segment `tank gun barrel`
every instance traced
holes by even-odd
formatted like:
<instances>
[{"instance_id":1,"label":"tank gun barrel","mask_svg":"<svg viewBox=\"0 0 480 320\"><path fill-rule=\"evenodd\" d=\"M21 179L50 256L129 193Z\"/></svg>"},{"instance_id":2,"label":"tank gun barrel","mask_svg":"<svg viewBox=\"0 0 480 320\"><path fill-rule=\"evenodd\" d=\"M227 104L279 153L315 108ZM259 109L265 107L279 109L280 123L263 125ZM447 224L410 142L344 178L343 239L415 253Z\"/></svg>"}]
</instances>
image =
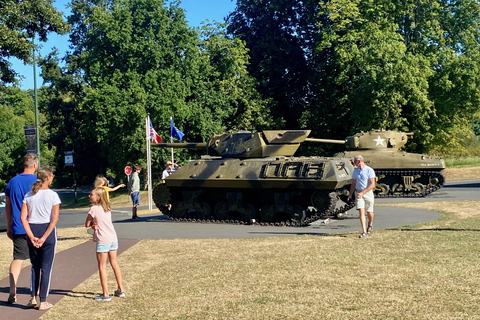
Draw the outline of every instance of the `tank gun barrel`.
<instances>
[{"instance_id":1,"label":"tank gun barrel","mask_svg":"<svg viewBox=\"0 0 480 320\"><path fill-rule=\"evenodd\" d=\"M316 142L323 143L340 144L344 144L347 142L344 140L340 140L328 139L310 138L306 138L305 141L308 142Z\"/></svg>"},{"instance_id":2,"label":"tank gun barrel","mask_svg":"<svg viewBox=\"0 0 480 320\"><path fill-rule=\"evenodd\" d=\"M207 147L207 143L159 143L157 144L151 144L152 147L169 148L178 148L197 149L206 149Z\"/></svg>"}]
</instances>

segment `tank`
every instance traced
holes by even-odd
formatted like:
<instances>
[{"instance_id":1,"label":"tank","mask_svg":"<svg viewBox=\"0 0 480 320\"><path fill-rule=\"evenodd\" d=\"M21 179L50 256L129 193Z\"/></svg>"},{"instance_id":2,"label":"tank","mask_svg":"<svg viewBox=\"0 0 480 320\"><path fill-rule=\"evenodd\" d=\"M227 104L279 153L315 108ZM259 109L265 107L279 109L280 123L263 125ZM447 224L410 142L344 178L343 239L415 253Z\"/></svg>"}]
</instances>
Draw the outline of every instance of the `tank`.
<instances>
[{"instance_id":1,"label":"tank","mask_svg":"<svg viewBox=\"0 0 480 320\"><path fill-rule=\"evenodd\" d=\"M442 157L423 154L409 153L400 150L407 142L409 137L413 136L413 133L409 133L379 129L374 129L367 132L361 132L342 140L320 139L305 139L314 142L345 144L346 151L335 154L334 157L348 158L352 158L359 154L363 156L366 164L375 170L377 177L377 184L374 192L377 197L422 197L441 188L445 180L442 171L446 167Z\"/></svg>"},{"instance_id":2,"label":"tank","mask_svg":"<svg viewBox=\"0 0 480 320\"><path fill-rule=\"evenodd\" d=\"M258 132L240 132L212 136L207 143L170 143L152 144L153 147L172 148L192 148L205 150L205 155L198 159L190 161L166 178L164 183L157 184L153 191L153 199L157 207L172 219L206 222L228 222L232 223L292 226L303 226L322 218L333 217L351 208L353 204L345 202L352 182L353 165L350 159L326 157L298 157L294 156L301 143L305 142L311 130L270 130ZM171 204L171 208L167 211L167 204Z\"/></svg>"}]
</instances>

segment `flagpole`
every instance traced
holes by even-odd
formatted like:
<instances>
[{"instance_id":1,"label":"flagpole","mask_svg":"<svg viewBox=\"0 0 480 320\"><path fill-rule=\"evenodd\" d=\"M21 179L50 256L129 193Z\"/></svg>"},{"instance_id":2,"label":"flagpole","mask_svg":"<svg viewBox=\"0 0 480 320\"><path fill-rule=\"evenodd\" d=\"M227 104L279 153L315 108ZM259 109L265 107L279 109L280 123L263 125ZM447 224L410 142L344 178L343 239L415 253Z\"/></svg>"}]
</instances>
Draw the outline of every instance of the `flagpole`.
<instances>
[{"instance_id":1,"label":"flagpole","mask_svg":"<svg viewBox=\"0 0 480 320\"><path fill-rule=\"evenodd\" d=\"M152 179L151 164L151 160L150 139L150 120L149 115L147 115L146 120L146 134L147 154L147 175L148 183L147 181L148 197L148 202L150 213L152 210Z\"/></svg>"},{"instance_id":2,"label":"flagpole","mask_svg":"<svg viewBox=\"0 0 480 320\"><path fill-rule=\"evenodd\" d=\"M173 128L172 123L173 117L170 117L170 122L171 126L170 131L170 142L173 143L173 137L172 132ZM172 147L171 149L171 160L175 165L174 158L174 152Z\"/></svg>"}]
</instances>

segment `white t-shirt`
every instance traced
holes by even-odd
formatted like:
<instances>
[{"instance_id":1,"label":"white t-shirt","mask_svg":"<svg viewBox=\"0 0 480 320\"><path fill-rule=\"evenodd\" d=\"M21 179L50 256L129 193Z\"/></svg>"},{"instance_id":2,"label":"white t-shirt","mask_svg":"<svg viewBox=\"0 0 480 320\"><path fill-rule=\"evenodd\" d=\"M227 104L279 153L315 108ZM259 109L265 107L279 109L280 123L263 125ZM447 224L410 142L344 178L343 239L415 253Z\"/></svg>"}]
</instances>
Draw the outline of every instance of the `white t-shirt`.
<instances>
[{"instance_id":1,"label":"white t-shirt","mask_svg":"<svg viewBox=\"0 0 480 320\"><path fill-rule=\"evenodd\" d=\"M31 224L39 224L50 223L51 219L51 215L53 206L61 203L60 199L57 193L49 189L41 189L34 195L30 190L25 196L23 202L27 204L28 212L28 222Z\"/></svg>"}]
</instances>

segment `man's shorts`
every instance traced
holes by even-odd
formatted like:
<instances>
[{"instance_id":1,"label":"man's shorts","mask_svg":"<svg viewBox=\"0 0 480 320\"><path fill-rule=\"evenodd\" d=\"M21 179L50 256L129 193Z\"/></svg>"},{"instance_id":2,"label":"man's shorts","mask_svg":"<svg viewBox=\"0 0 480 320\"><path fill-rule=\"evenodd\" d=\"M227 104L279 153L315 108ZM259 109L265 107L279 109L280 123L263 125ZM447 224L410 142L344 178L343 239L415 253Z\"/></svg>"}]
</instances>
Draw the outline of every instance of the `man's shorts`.
<instances>
[{"instance_id":1,"label":"man's shorts","mask_svg":"<svg viewBox=\"0 0 480 320\"><path fill-rule=\"evenodd\" d=\"M27 235L13 235L13 259L16 260L25 260L29 258L29 252L28 243L29 239L28 239Z\"/></svg>"},{"instance_id":2,"label":"man's shorts","mask_svg":"<svg viewBox=\"0 0 480 320\"><path fill-rule=\"evenodd\" d=\"M139 201L140 197L139 196L139 192L133 192L131 195L132 203L133 201L133 206L137 206L139 205Z\"/></svg>"},{"instance_id":3,"label":"man's shorts","mask_svg":"<svg viewBox=\"0 0 480 320\"><path fill-rule=\"evenodd\" d=\"M108 252L114 250L118 250L118 242L108 243L103 243L97 242L96 245L96 252L99 253L103 253Z\"/></svg>"},{"instance_id":4,"label":"man's shorts","mask_svg":"<svg viewBox=\"0 0 480 320\"><path fill-rule=\"evenodd\" d=\"M356 210L363 208L368 212L374 212L374 195L373 190L371 190L365 194L362 198L358 199L356 196L358 192L358 191L355 192L356 206Z\"/></svg>"}]
</instances>

